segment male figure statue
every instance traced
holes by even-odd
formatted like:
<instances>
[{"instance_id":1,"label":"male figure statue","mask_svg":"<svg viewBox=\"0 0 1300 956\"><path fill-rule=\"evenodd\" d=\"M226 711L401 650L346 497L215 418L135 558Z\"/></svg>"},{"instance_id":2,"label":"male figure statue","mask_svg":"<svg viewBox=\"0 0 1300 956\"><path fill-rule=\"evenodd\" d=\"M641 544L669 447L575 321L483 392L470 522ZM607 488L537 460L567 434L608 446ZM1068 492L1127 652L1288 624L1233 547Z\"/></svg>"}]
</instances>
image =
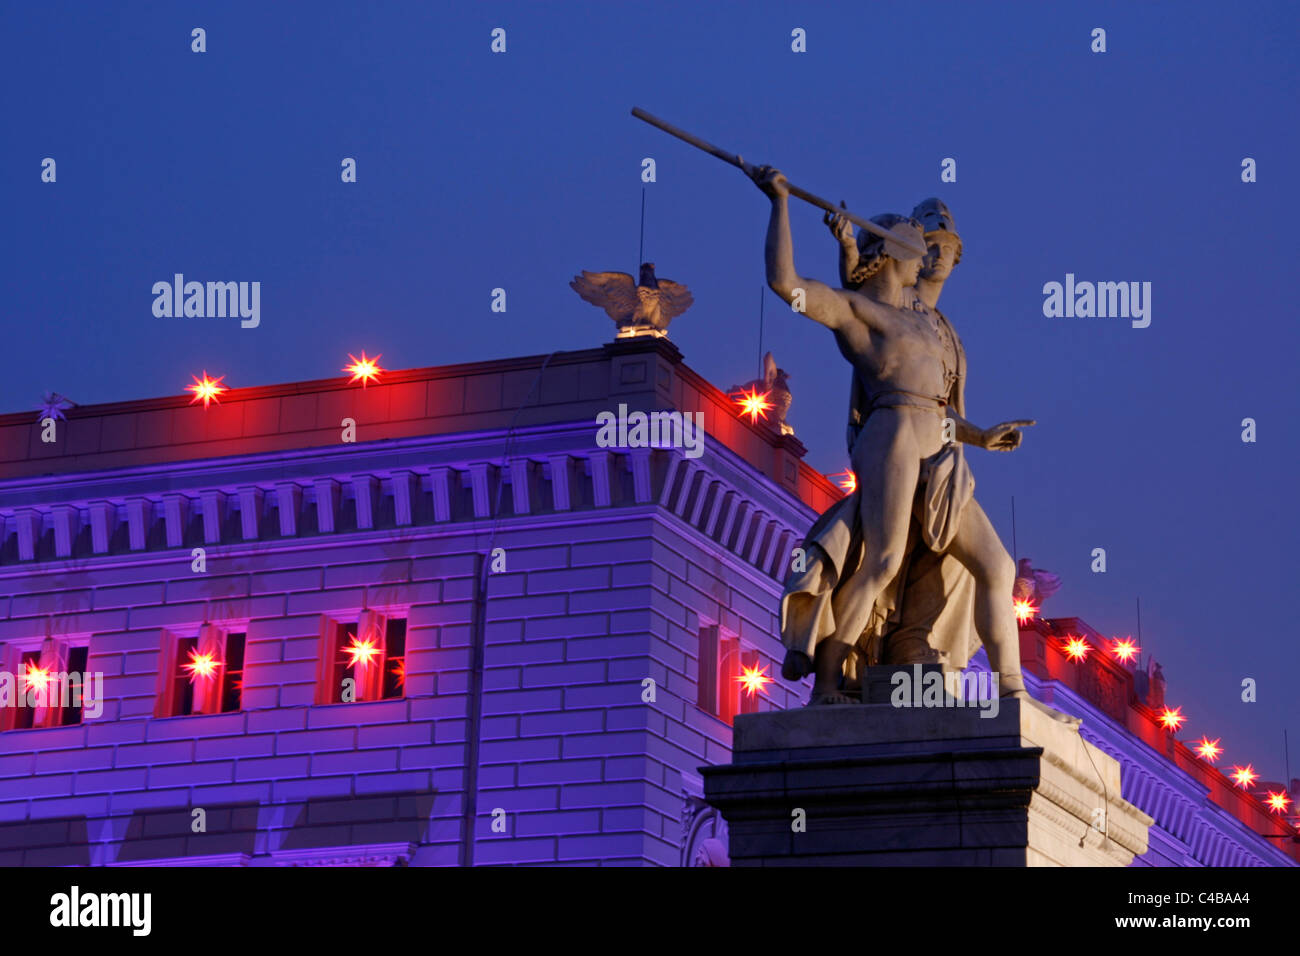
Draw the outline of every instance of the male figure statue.
<instances>
[{"instance_id":1,"label":"male figure statue","mask_svg":"<svg viewBox=\"0 0 1300 956\"><path fill-rule=\"evenodd\" d=\"M872 652L887 665L941 660L948 667L963 668L978 646L974 628L974 578L954 556L934 553L920 541L910 543L908 556L893 607L884 608L880 627L885 630ZM960 338L937 304L947 279L962 257L962 243L949 208L938 198L929 198L918 204L911 213L924 227L927 251L915 288L919 299L934 312L944 335L951 337L956 353L956 374L947 396L949 408L959 416L965 417L964 394L966 374L965 354ZM824 217L840 247L839 268L843 287L855 288L861 257L852 224L843 215ZM848 438L849 453L861 429L868 399L856 371L852 374Z\"/></svg>"},{"instance_id":2,"label":"male figure statue","mask_svg":"<svg viewBox=\"0 0 1300 956\"><path fill-rule=\"evenodd\" d=\"M859 270L863 281L860 290L834 289L795 271L788 210L788 184L780 171L761 166L751 176L773 202L765 249L768 286L789 303L801 298L806 315L832 330L840 351L852 365L866 390L868 415L851 453L858 486L855 536L866 546L854 568L845 563L832 605L833 631L815 642L813 704L846 702L838 688L844 661L862 633L883 590L895 580L904 562L911 516L919 518L925 543L936 553L951 553L972 573L976 583L975 626L1005 696L1027 697L1019 665L1018 633L1009 596L1016 569L986 515L972 497L973 481L959 443L1009 450L1019 445L1021 421L1004 423L987 430L978 429L948 407L948 396L956 376L956 348L931 311L912 291L922 264L892 244L880 242ZM923 238L919 222L890 216L885 228L910 228ZM942 423L946 416L955 422L957 442L944 443Z\"/></svg>"}]
</instances>

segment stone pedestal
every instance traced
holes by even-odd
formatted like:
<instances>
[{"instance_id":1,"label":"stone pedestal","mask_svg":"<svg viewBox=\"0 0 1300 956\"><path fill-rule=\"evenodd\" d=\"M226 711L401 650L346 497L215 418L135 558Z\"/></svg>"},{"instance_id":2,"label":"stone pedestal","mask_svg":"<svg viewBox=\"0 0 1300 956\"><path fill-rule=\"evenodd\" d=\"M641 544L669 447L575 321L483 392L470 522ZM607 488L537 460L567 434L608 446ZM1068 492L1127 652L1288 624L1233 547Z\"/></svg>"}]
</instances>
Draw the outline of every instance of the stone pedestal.
<instances>
[{"instance_id":1,"label":"stone pedestal","mask_svg":"<svg viewBox=\"0 0 1300 956\"><path fill-rule=\"evenodd\" d=\"M729 826L729 858L732 866L812 865L933 866L1125 866L1146 850L1151 818L1120 798L1119 762L1084 741L1071 725L1057 721L1034 704L1008 699L964 706L898 706L869 698L864 704L813 707L736 717L732 764L703 768L705 800L720 811Z\"/></svg>"}]
</instances>

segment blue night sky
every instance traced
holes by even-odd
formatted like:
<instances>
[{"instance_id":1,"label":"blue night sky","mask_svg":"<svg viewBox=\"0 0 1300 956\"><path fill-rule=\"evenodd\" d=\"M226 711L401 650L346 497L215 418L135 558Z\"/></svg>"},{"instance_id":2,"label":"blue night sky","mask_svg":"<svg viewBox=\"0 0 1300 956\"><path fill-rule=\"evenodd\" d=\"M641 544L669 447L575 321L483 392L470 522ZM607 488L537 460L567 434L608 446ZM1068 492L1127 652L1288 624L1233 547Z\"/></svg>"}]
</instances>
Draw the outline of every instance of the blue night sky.
<instances>
[{"instance_id":1,"label":"blue night sky","mask_svg":"<svg viewBox=\"0 0 1300 956\"><path fill-rule=\"evenodd\" d=\"M0 284L9 372L0 382L0 411L27 410L50 388L85 404L176 394L203 368L236 387L337 376L348 352L381 352L386 368L437 365L594 347L612 338L612 323L567 287L579 269L636 272L643 156L656 158L658 181L648 186L645 256L696 296L670 333L690 365L723 389L756 374L766 199L740 173L629 117L636 104L864 214L900 211L933 194L950 204L966 247L941 303L968 349L967 415L979 425L1028 416L1039 421L1014 455L971 451L978 496L1010 547L1014 495L1019 553L1064 578L1048 616L1078 615L1106 634L1136 634L1135 599L1142 598L1142 646L1164 665L1171 702L1190 716L1182 738L1222 737L1227 763L1252 761L1268 780L1283 777L1283 728L1300 758L1300 677L1293 620L1297 424L1295 270L1284 265L1297 248L1297 19L1292 4L631 4L331 4L9 3L0 15L4 148L0 152L0 217L6 238ZM842 470L848 369L827 332L767 293L765 344L791 374L792 421L814 467ZM229 319L154 318L151 286L182 271L189 279L262 282L260 328ZM1070 272L1080 280L1152 282L1152 325L1135 330L1126 319L1045 318L1042 287ZM795 261L802 274L836 282L835 246L815 209L794 204ZM357 159L358 183L339 182L342 158ZM489 53L490 32L507 29L507 54ZM491 289L507 288L508 312L490 312ZM957 159L957 183L939 182L942 158ZM1108 52L1089 52L1092 28L1106 28ZM207 53L189 51L193 27L207 29ZM1257 160L1259 182L1241 183L1242 158ZM807 54L790 52L792 28L807 30ZM57 160L57 184L40 182L42 158ZM1257 419L1258 443L1241 442L1242 418ZM1107 549L1107 574L1089 572L1095 547ZM1258 680L1258 703L1240 702L1245 677Z\"/></svg>"}]
</instances>

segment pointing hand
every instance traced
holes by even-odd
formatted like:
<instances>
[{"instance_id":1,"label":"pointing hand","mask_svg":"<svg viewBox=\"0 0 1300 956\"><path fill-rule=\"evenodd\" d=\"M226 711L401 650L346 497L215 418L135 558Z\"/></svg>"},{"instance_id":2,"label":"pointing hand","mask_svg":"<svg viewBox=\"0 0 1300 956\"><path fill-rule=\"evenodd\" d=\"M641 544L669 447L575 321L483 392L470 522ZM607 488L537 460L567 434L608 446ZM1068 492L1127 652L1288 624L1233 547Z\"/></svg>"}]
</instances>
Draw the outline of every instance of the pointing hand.
<instances>
[{"instance_id":1,"label":"pointing hand","mask_svg":"<svg viewBox=\"0 0 1300 956\"><path fill-rule=\"evenodd\" d=\"M1016 420L997 424L983 431L981 446L988 450L1003 451L1011 451L1020 446L1023 436L1018 429L1036 424L1035 420Z\"/></svg>"}]
</instances>

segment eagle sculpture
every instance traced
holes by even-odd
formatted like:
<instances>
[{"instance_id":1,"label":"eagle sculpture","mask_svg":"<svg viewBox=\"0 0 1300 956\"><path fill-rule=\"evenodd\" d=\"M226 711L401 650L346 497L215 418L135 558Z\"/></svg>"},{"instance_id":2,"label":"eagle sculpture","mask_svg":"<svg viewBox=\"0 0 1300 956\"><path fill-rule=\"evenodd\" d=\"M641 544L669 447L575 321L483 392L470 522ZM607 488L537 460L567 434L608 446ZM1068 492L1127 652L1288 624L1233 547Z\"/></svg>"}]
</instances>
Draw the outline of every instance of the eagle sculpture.
<instances>
[{"instance_id":1,"label":"eagle sculpture","mask_svg":"<svg viewBox=\"0 0 1300 956\"><path fill-rule=\"evenodd\" d=\"M1017 576L1013 585L1013 599L1027 601L1037 608L1041 608L1043 601L1049 598L1059 590L1061 585L1060 578L1056 575L1041 569L1034 569L1030 559L1026 558L1018 561Z\"/></svg>"},{"instance_id":2,"label":"eagle sculpture","mask_svg":"<svg viewBox=\"0 0 1300 956\"><path fill-rule=\"evenodd\" d=\"M643 263L640 268L640 281L636 282L631 275L619 272L590 273L584 270L581 275L574 278L570 285L585 301L604 309L618 327L617 338L645 335L665 337L671 320L686 311L693 304L693 297L686 287L674 281L656 278L653 263Z\"/></svg>"}]
</instances>

